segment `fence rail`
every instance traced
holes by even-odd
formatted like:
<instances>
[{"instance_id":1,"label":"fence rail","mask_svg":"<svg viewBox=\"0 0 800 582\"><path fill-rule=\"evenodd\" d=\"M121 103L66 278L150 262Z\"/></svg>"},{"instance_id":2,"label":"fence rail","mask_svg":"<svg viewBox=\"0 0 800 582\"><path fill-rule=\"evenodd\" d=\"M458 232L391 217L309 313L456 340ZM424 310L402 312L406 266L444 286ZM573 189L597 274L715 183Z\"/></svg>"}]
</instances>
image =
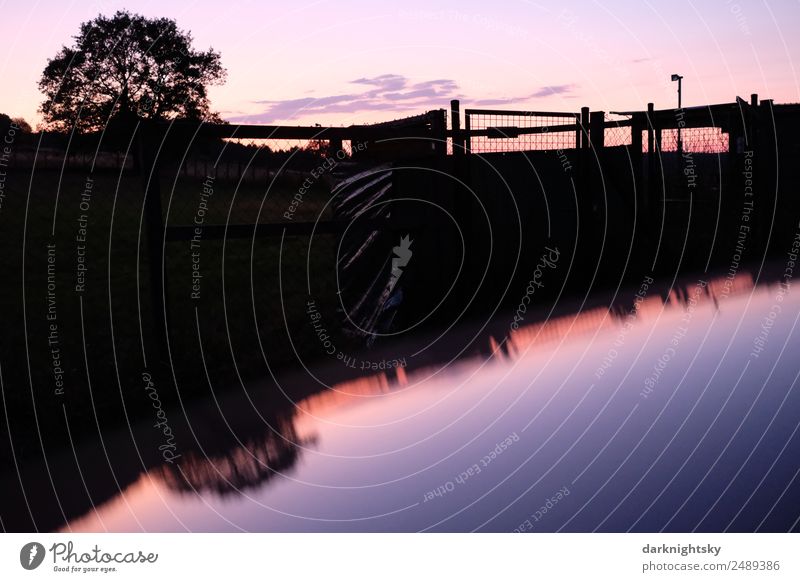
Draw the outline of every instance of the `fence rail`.
<instances>
[{"instance_id":1,"label":"fence rail","mask_svg":"<svg viewBox=\"0 0 800 582\"><path fill-rule=\"evenodd\" d=\"M454 144L452 152L457 155L463 153L475 154L613 147L629 147L635 153L661 152L724 153L736 148L743 138L743 117L758 104L758 97L754 94L749 102L737 97L736 102L681 109L655 110L651 103L646 111L615 112L591 111L585 107L578 112L529 111L489 109L465 109L463 130L460 123L460 104L456 101L451 102L449 136ZM771 106L771 100L763 100L762 104Z\"/></svg>"},{"instance_id":2,"label":"fence rail","mask_svg":"<svg viewBox=\"0 0 800 582\"><path fill-rule=\"evenodd\" d=\"M465 109L465 150L470 153L481 153L576 148L580 147L582 130L579 113L559 112L548 112L484 109ZM572 123L565 123L564 120L572 120Z\"/></svg>"},{"instance_id":3,"label":"fence rail","mask_svg":"<svg viewBox=\"0 0 800 582\"><path fill-rule=\"evenodd\" d=\"M627 147L637 152L662 152L723 153L735 149L744 136L739 129L743 112L758 102L754 95L749 103L740 99L733 103L686 109L634 111L620 113L590 112L587 107L578 112L534 111L468 108L463 111L464 126L462 130L458 101L452 101L450 111L436 110L411 118L371 125L354 125L345 127L252 125L176 122L161 124L155 132L163 138L182 136L189 141L204 138L219 139L254 145L276 154L308 151L314 144L321 153L342 151L349 157L355 144L397 142L402 150L415 141L437 154L478 154L575 149L593 147ZM12 162L17 167L43 170L90 171L133 169L135 156L118 151L57 151L52 148L16 148ZM187 156L175 170L175 174L190 177L216 176L227 179L255 182L273 179L281 162L253 164L241 161ZM158 140L152 141L154 147L159 148Z\"/></svg>"}]
</instances>

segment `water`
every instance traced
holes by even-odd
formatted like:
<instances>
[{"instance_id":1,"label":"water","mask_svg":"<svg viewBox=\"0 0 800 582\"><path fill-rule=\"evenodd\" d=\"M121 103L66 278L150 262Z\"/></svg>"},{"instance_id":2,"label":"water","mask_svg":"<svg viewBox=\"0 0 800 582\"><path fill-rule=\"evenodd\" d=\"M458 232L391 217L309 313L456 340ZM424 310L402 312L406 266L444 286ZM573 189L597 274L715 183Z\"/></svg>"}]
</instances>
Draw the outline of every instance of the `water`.
<instances>
[{"instance_id":1,"label":"water","mask_svg":"<svg viewBox=\"0 0 800 582\"><path fill-rule=\"evenodd\" d=\"M127 467L127 475L99 476L107 462L97 450L81 459L83 483L72 478L72 494L100 489L91 483L104 481L105 492L81 507L51 509L53 528L76 532L93 531L784 531L797 528L800 511L800 459L798 373L800 295L773 283L753 285L750 276L740 274L732 288L722 280L688 285L665 299L640 288L641 300L616 310L590 309L524 325L505 342L490 337L487 346L494 354L461 359L451 364L392 370L342 382L325 391L310 386L306 397L279 413L240 395L208 404L190 430L175 428L184 454L176 464L143 460L156 442L147 425L105 443L110 464ZM75 457L67 454L62 466L75 466ZM50 460L57 481L59 460ZM136 454L124 443L137 443Z\"/></svg>"}]
</instances>

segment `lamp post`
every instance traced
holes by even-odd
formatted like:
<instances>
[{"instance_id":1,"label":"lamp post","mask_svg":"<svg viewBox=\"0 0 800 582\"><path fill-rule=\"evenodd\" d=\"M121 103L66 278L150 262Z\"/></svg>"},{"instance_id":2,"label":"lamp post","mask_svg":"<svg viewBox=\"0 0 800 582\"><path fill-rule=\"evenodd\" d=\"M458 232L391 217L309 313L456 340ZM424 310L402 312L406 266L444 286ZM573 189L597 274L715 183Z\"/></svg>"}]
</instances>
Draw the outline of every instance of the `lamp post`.
<instances>
[{"instance_id":1,"label":"lamp post","mask_svg":"<svg viewBox=\"0 0 800 582\"><path fill-rule=\"evenodd\" d=\"M683 76L676 74L671 74L671 81L673 82L677 81L678 85L677 93L678 95L678 110L680 110L682 106L682 82ZM682 128L678 127L677 132L677 148L679 153L682 153L682 146L681 129Z\"/></svg>"}]
</instances>

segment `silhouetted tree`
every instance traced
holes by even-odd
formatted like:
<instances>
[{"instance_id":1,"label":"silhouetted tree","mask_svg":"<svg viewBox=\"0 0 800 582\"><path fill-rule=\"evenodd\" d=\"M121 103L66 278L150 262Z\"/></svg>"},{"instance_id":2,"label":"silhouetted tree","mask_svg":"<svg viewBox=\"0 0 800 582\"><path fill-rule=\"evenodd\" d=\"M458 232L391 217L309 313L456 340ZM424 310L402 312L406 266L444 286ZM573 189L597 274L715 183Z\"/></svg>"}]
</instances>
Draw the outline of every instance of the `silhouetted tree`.
<instances>
[{"instance_id":1,"label":"silhouetted tree","mask_svg":"<svg viewBox=\"0 0 800 582\"><path fill-rule=\"evenodd\" d=\"M21 133L32 133L33 130L31 126L24 118L20 117L16 117L11 120L19 129Z\"/></svg>"},{"instance_id":2,"label":"silhouetted tree","mask_svg":"<svg viewBox=\"0 0 800 582\"><path fill-rule=\"evenodd\" d=\"M0 141L2 141L3 137L10 129L14 130L15 134L28 134L32 133L32 127L21 117L12 118L6 114L0 112Z\"/></svg>"},{"instance_id":3,"label":"silhouetted tree","mask_svg":"<svg viewBox=\"0 0 800 582\"><path fill-rule=\"evenodd\" d=\"M99 16L93 20L82 24L73 46L63 47L44 69L39 85L46 98L40 108L47 129L90 131L100 129L113 118L138 116L153 119L193 119L218 120L218 116L210 111L206 87L224 82L226 72L221 63L220 54L213 50L197 51L192 48L192 34L179 29L175 21L167 18L148 18L120 10L111 17Z\"/></svg>"}]
</instances>

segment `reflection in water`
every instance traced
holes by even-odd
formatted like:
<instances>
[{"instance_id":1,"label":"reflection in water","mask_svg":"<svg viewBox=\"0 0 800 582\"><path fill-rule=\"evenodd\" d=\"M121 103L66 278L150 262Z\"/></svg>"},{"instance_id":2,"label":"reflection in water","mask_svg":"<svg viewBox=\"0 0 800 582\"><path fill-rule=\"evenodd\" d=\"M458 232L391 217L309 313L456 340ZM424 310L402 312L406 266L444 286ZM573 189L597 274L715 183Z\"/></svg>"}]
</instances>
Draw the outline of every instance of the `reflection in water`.
<instances>
[{"instance_id":1,"label":"reflection in water","mask_svg":"<svg viewBox=\"0 0 800 582\"><path fill-rule=\"evenodd\" d=\"M383 372L373 376L368 376L340 383L330 389L310 396L298 403L298 409L311 415L322 414L325 410L351 402L356 401L365 396L376 396L390 392L396 385ZM401 367L397 370L404 372Z\"/></svg>"},{"instance_id":2,"label":"reflection in water","mask_svg":"<svg viewBox=\"0 0 800 582\"><path fill-rule=\"evenodd\" d=\"M659 295L647 296L645 287L640 288L640 299L629 303L617 302L608 307L596 308L560 317L551 318L509 331L507 353L513 357L527 352L535 346L546 343L563 341L568 335L574 336L586 333L598 334L603 330L617 328L623 321L636 319L640 321L652 317L657 317L667 308L685 307L692 301L699 303L710 301L718 307L720 297L734 296L752 291L754 287L752 276L748 273L741 273L733 282L726 278L715 279L709 282L702 281L702 295L693 297L689 289L685 287L675 287L669 291L665 297ZM497 346L495 339L490 339Z\"/></svg>"},{"instance_id":3,"label":"reflection in water","mask_svg":"<svg viewBox=\"0 0 800 582\"><path fill-rule=\"evenodd\" d=\"M301 442L298 438L291 419L281 419L276 421L262 437L250 439L232 449L215 454L203 450L203 454L193 451L186 454L174 464L166 463L155 469L152 473L162 479L169 488L194 494L204 492L216 493L221 495L239 493L245 489L261 486L274 476L290 469L298 458L298 445L311 442Z\"/></svg>"},{"instance_id":4,"label":"reflection in water","mask_svg":"<svg viewBox=\"0 0 800 582\"><path fill-rule=\"evenodd\" d=\"M186 452L175 466L155 462L118 495L94 498L96 510L67 510L65 529L76 531L114 530L387 531L509 531L517 529L540 531L659 531L785 530L795 526L800 446L796 437L800 399L794 390L800 339L794 330L800 299L787 294L781 318L772 323L766 352L750 358L753 340L775 300L777 286L755 285L752 277L740 274L734 282L721 278L658 295L652 290L611 306L553 317L509 331L505 319L486 329L480 348L455 364L430 349L410 367L340 381L330 389L308 392L294 404L235 402L222 406L226 430L216 421L195 429L196 449ZM667 347L674 346L671 363L659 371L658 383L646 393L643 385ZM545 501L566 487L570 491L546 517L535 514ZM596 373L600 362L613 349L616 357L601 376Z\"/></svg>"}]
</instances>

